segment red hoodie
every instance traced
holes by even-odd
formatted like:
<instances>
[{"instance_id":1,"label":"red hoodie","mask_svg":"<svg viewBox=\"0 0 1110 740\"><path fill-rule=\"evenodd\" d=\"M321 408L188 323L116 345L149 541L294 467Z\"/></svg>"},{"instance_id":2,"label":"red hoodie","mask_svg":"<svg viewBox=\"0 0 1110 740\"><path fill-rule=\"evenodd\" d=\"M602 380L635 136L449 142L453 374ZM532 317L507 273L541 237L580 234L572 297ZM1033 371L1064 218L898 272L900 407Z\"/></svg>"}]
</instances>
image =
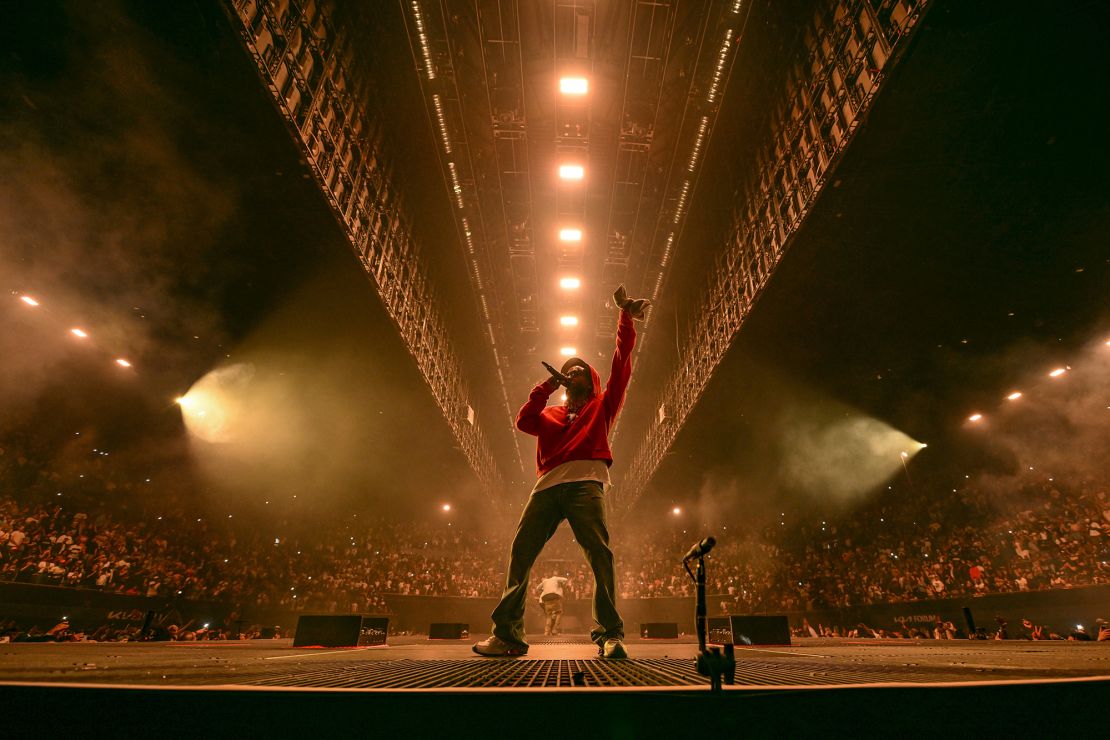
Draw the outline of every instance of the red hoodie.
<instances>
[{"instance_id":1,"label":"red hoodie","mask_svg":"<svg viewBox=\"0 0 1110 740\"><path fill-rule=\"evenodd\" d=\"M585 402L574 419L568 422L566 406L547 406L548 397L559 387L552 378L535 386L518 413L516 425L519 430L537 437L537 461L538 477L560 465L573 460L601 459L612 465L612 455L608 442L609 429L621 408L632 370L631 357L635 342L636 334L631 315L622 310L620 315L610 377L603 391L597 371L590 365L592 395Z\"/></svg>"}]
</instances>

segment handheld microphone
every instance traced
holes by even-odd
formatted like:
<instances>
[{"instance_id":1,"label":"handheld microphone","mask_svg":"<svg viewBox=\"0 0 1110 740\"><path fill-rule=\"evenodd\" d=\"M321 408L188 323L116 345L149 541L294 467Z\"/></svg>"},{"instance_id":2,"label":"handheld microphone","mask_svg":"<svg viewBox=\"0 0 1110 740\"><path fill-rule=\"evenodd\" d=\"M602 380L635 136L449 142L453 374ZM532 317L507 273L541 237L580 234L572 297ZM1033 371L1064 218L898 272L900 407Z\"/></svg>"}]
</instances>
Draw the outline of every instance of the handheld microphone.
<instances>
[{"instance_id":1,"label":"handheld microphone","mask_svg":"<svg viewBox=\"0 0 1110 740\"><path fill-rule=\"evenodd\" d=\"M549 372L559 385L565 386L569 385L569 378L546 362L541 361L541 363Z\"/></svg>"},{"instance_id":2,"label":"handheld microphone","mask_svg":"<svg viewBox=\"0 0 1110 740\"><path fill-rule=\"evenodd\" d=\"M700 542L691 547L683 559L684 563L690 560L700 558L707 554L715 545L717 540L711 536L704 539Z\"/></svg>"}]
</instances>

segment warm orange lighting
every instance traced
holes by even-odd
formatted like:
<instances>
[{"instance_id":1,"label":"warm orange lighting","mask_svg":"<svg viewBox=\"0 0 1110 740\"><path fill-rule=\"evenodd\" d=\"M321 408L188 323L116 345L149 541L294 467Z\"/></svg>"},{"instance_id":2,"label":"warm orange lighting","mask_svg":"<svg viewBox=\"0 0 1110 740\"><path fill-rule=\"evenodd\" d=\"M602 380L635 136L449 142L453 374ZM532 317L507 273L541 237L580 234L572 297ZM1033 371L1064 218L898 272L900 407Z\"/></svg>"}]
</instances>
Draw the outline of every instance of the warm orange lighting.
<instances>
[{"instance_id":1,"label":"warm orange lighting","mask_svg":"<svg viewBox=\"0 0 1110 740\"><path fill-rule=\"evenodd\" d=\"M562 347L560 350L560 354L565 357L570 357L575 355L577 351L575 347Z\"/></svg>"},{"instance_id":2,"label":"warm orange lighting","mask_svg":"<svg viewBox=\"0 0 1110 740\"><path fill-rule=\"evenodd\" d=\"M578 318L575 316L561 316L560 319L560 324L563 326L578 326Z\"/></svg>"},{"instance_id":3,"label":"warm orange lighting","mask_svg":"<svg viewBox=\"0 0 1110 740\"><path fill-rule=\"evenodd\" d=\"M21 296L20 300L29 306L36 307L40 305L38 301L33 298L29 296Z\"/></svg>"},{"instance_id":4,"label":"warm orange lighting","mask_svg":"<svg viewBox=\"0 0 1110 740\"><path fill-rule=\"evenodd\" d=\"M80 328L72 328L70 331L73 335L79 338L87 338L88 334Z\"/></svg>"},{"instance_id":5,"label":"warm orange lighting","mask_svg":"<svg viewBox=\"0 0 1110 740\"><path fill-rule=\"evenodd\" d=\"M570 290L578 289L581 285L579 278L569 277L560 279L559 284L561 289Z\"/></svg>"},{"instance_id":6,"label":"warm orange lighting","mask_svg":"<svg viewBox=\"0 0 1110 740\"><path fill-rule=\"evenodd\" d=\"M582 232L580 229L572 228L565 228L559 230L559 240L566 242L577 242L582 240Z\"/></svg>"},{"instance_id":7,"label":"warm orange lighting","mask_svg":"<svg viewBox=\"0 0 1110 740\"><path fill-rule=\"evenodd\" d=\"M571 95L584 95L588 93L588 81L586 78L574 77L562 77L559 82L559 88L561 93Z\"/></svg>"},{"instance_id":8,"label":"warm orange lighting","mask_svg":"<svg viewBox=\"0 0 1110 740\"><path fill-rule=\"evenodd\" d=\"M983 417L983 415L979 413L975 413L968 417L968 420L972 422L976 422L980 421Z\"/></svg>"},{"instance_id":9,"label":"warm orange lighting","mask_svg":"<svg viewBox=\"0 0 1110 740\"><path fill-rule=\"evenodd\" d=\"M1062 375L1066 372L1066 368L1057 368L1050 372L1049 376L1054 378L1058 377Z\"/></svg>"},{"instance_id":10,"label":"warm orange lighting","mask_svg":"<svg viewBox=\"0 0 1110 740\"><path fill-rule=\"evenodd\" d=\"M1016 400L1022 397L1023 394L1019 391L1014 391L1006 396L1007 400Z\"/></svg>"},{"instance_id":11,"label":"warm orange lighting","mask_svg":"<svg viewBox=\"0 0 1110 740\"><path fill-rule=\"evenodd\" d=\"M442 505L442 510L446 512L450 511L452 507L449 503L446 503Z\"/></svg>"},{"instance_id":12,"label":"warm orange lighting","mask_svg":"<svg viewBox=\"0 0 1110 740\"><path fill-rule=\"evenodd\" d=\"M120 358L115 361L119 366L127 368L133 366L127 359Z\"/></svg>"},{"instance_id":13,"label":"warm orange lighting","mask_svg":"<svg viewBox=\"0 0 1110 740\"><path fill-rule=\"evenodd\" d=\"M681 514L682 512L681 508L677 506L674 506L672 510L672 514L677 516Z\"/></svg>"},{"instance_id":14,"label":"warm orange lighting","mask_svg":"<svg viewBox=\"0 0 1110 740\"><path fill-rule=\"evenodd\" d=\"M559 178L565 180L582 180L584 176L584 169L582 165L569 164L559 165Z\"/></svg>"}]
</instances>

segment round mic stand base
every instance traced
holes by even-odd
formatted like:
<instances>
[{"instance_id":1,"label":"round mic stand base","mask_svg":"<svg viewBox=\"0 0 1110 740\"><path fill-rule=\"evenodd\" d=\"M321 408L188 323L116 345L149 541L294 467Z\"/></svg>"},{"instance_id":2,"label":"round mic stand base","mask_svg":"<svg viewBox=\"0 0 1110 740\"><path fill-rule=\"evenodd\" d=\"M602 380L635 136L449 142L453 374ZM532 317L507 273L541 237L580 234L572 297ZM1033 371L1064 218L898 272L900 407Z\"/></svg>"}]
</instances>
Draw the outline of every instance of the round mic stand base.
<instances>
[{"instance_id":1,"label":"round mic stand base","mask_svg":"<svg viewBox=\"0 0 1110 740\"><path fill-rule=\"evenodd\" d=\"M698 673L709 678L712 693L721 691L722 684L734 685L736 664L733 644L726 644L721 648L716 646L701 650L696 660L696 666Z\"/></svg>"}]
</instances>

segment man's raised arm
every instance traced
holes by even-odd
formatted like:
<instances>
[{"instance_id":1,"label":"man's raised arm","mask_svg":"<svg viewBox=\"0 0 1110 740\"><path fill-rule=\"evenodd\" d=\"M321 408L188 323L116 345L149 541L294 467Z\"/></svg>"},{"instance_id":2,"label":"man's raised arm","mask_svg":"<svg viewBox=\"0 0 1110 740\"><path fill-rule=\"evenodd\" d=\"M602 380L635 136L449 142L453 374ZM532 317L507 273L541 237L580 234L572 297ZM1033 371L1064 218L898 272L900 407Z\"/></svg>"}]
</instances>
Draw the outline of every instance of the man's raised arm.
<instances>
[{"instance_id":1,"label":"man's raised arm","mask_svg":"<svg viewBox=\"0 0 1110 740\"><path fill-rule=\"evenodd\" d=\"M614 419L622 406L632 369L632 355L635 345L636 334L633 319L643 319L651 302L646 299L629 299L623 284L614 292L614 301L620 308L620 315L617 329L616 346L613 357L611 371L606 385L604 398L609 419Z\"/></svg>"},{"instance_id":2,"label":"man's raised arm","mask_svg":"<svg viewBox=\"0 0 1110 740\"><path fill-rule=\"evenodd\" d=\"M530 393L528 401L520 408L516 421L516 426L520 431L534 436L538 435L541 421L541 414L545 407L550 396L558 388L558 384L552 377L535 386Z\"/></svg>"}]
</instances>

